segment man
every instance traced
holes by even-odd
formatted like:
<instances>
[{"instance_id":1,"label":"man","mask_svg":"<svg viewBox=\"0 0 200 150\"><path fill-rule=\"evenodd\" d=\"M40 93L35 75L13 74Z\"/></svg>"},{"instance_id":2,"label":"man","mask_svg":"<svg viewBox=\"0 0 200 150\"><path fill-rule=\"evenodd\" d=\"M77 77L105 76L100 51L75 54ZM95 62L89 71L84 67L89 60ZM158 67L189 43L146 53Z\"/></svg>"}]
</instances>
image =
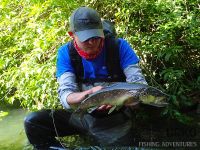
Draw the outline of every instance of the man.
<instances>
[{"instance_id":1,"label":"man","mask_svg":"<svg viewBox=\"0 0 200 150\"><path fill-rule=\"evenodd\" d=\"M101 18L95 10L87 7L80 7L73 12L70 18L70 30L68 33L73 40L60 47L57 58L57 71L56 76L59 83L59 87L58 91L60 100L65 109L70 109L72 105L77 105L88 95L102 89L105 82L115 81L138 82L147 84L138 65L139 60L130 45L124 39L116 39L118 47L119 59L118 63L114 66L108 67L112 59L106 59L110 47L114 46L109 43L104 34ZM67 135L78 134L81 132L79 128L77 128L69 123L69 120L71 116L71 112L64 110L44 110L35 112L26 117L25 122L25 130L30 143L37 149L47 149L51 146L58 146L62 145L55 139L56 135L61 137ZM77 69L78 64L74 64L71 52L74 50L81 59L82 70ZM95 111L99 112L103 112L108 110L113 106L107 105L102 105Z\"/></svg>"}]
</instances>

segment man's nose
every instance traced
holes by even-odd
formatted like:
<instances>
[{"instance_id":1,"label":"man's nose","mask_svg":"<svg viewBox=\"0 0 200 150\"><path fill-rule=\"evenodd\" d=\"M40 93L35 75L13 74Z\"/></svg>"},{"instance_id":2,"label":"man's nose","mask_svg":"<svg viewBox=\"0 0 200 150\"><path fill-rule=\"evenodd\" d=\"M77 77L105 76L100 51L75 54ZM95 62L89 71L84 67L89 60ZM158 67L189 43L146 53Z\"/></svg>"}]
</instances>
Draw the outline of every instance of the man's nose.
<instances>
[{"instance_id":1,"label":"man's nose","mask_svg":"<svg viewBox=\"0 0 200 150\"><path fill-rule=\"evenodd\" d=\"M88 43L92 45L92 44L96 44L96 42L97 42L99 38L90 38L88 41Z\"/></svg>"},{"instance_id":2,"label":"man's nose","mask_svg":"<svg viewBox=\"0 0 200 150\"><path fill-rule=\"evenodd\" d=\"M92 38L88 40L89 45L90 44L92 44L96 43L96 39L94 38Z\"/></svg>"}]
</instances>

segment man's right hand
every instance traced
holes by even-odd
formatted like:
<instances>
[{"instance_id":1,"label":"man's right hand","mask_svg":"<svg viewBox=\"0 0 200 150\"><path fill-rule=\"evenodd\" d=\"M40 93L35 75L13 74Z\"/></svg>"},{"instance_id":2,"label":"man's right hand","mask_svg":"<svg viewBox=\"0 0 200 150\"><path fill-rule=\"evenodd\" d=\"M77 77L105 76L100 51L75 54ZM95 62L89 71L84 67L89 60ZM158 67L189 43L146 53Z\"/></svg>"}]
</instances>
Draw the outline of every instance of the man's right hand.
<instances>
[{"instance_id":1,"label":"man's right hand","mask_svg":"<svg viewBox=\"0 0 200 150\"><path fill-rule=\"evenodd\" d=\"M102 89L104 87L100 86L97 86L90 89L91 91L92 89L92 93L94 93Z\"/></svg>"},{"instance_id":2,"label":"man's right hand","mask_svg":"<svg viewBox=\"0 0 200 150\"><path fill-rule=\"evenodd\" d=\"M67 98L67 103L71 105L80 103L84 98L86 98L87 95L94 93L102 89L104 87L100 86L95 86L97 87L94 87L88 90L81 92L75 92L70 94Z\"/></svg>"}]
</instances>

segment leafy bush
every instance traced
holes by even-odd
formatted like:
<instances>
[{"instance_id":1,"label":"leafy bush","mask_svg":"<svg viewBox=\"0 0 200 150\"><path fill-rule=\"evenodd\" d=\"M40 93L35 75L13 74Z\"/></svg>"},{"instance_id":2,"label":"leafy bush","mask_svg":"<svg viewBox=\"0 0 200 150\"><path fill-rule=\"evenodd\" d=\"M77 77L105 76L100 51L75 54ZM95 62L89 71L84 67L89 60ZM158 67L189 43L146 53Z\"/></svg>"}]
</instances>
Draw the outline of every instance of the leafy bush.
<instances>
[{"instance_id":1,"label":"leafy bush","mask_svg":"<svg viewBox=\"0 0 200 150\"><path fill-rule=\"evenodd\" d=\"M99 1L97 0L80 0L76 3L73 1L55 0L41 1L43 0L27 1L6 0L1 2L1 21L0 26L1 32L0 40L2 44L0 46L1 50L0 67L1 77L0 82L1 89L0 96L6 101L12 102L19 99L24 107L33 108L37 109L43 107L57 106L57 84L54 76L55 70L56 51L59 46L67 41L68 18L72 10L79 6L84 5L90 6L99 11L103 18L109 19L115 22L117 31L119 37L123 37L129 41L141 59L141 66L149 84L159 88L171 95L171 99L172 109L184 107L190 105L199 99L200 81L200 42L200 28L199 5L197 1L193 0L188 1L184 0L178 0L174 1L170 0L147 0L114 0Z\"/></svg>"},{"instance_id":2,"label":"leafy bush","mask_svg":"<svg viewBox=\"0 0 200 150\"><path fill-rule=\"evenodd\" d=\"M0 7L1 7L0 40L1 45L0 46L1 55L0 60L0 72L1 76L0 81L0 94L1 100L11 103L17 100L20 100L22 106L32 109L39 109L43 107L55 107L58 105L57 90L57 85L55 77L55 67L57 50L59 46L67 41L68 22L68 18L71 12L77 5L74 1L70 0L66 1L47 0L36 0L32 1L28 0L22 1L12 0L1 0Z\"/></svg>"},{"instance_id":3,"label":"leafy bush","mask_svg":"<svg viewBox=\"0 0 200 150\"><path fill-rule=\"evenodd\" d=\"M170 100L171 106L166 111L172 116L181 118L177 110L193 105L200 99L200 88L199 84L200 72L200 30L199 23L200 25L199 6L198 1L192 0L188 1L182 0L178 0L174 1L170 0L148 0L150 1L142 0L127 0L123 1L119 0L113 1L109 0L105 1L98 1L96 0L90 1L85 0L86 4L98 10L104 18L110 19L115 22L119 37L123 37L130 42L141 59L141 66L149 84L157 87L163 90L172 96Z\"/></svg>"}]
</instances>

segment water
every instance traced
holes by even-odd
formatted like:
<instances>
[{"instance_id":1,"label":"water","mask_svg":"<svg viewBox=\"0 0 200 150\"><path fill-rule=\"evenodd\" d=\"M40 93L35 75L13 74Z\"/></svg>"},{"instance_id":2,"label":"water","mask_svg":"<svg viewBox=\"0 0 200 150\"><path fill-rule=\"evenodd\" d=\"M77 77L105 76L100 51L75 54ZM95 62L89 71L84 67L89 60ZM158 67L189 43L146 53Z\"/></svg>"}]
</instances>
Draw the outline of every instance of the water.
<instances>
[{"instance_id":1,"label":"water","mask_svg":"<svg viewBox=\"0 0 200 150\"><path fill-rule=\"evenodd\" d=\"M24 149L27 144L27 140L24 129L23 124L24 117L27 115L27 111L22 109L7 109L2 111L8 111L9 114L6 116L1 119L3 120L0 120L0 150L20 150Z\"/></svg>"},{"instance_id":2,"label":"water","mask_svg":"<svg viewBox=\"0 0 200 150\"><path fill-rule=\"evenodd\" d=\"M188 141L193 143L195 148L199 147L200 145L200 116L198 115L195 119L198 124L196 125L198 126L191 126L179 125L176 123L171 122L167 121L166 122L157 118L155 113L151 114L152 118L142 121L141 118L135 120L137 120L138 121L134 121L134 133L138 133L139 137L143 139L147 139L147 141L150 141L149 138L151 134L151 140L154 141L158 141L160 145L163 141L167 141L164 144L170 144L175 141L180 142L188 142ZM28 141L25 134L23 123L24 117L28 114L27 110L12 108L8 108L4 109L0 108L0 112L2 110L9 113L7 116L3 117L0 121L0 150L32 150L32 146L28 145ZM68 145L68 147L88 147L89 144L78 136L71 136L66 138L66 145ZM142 143L141 147L142 146L143 146L150 143ZM169 142L168 141L173 141L171 143ZM152 146L148 146L146 147L150 147Z\"/></svg>"}]
</instances>

